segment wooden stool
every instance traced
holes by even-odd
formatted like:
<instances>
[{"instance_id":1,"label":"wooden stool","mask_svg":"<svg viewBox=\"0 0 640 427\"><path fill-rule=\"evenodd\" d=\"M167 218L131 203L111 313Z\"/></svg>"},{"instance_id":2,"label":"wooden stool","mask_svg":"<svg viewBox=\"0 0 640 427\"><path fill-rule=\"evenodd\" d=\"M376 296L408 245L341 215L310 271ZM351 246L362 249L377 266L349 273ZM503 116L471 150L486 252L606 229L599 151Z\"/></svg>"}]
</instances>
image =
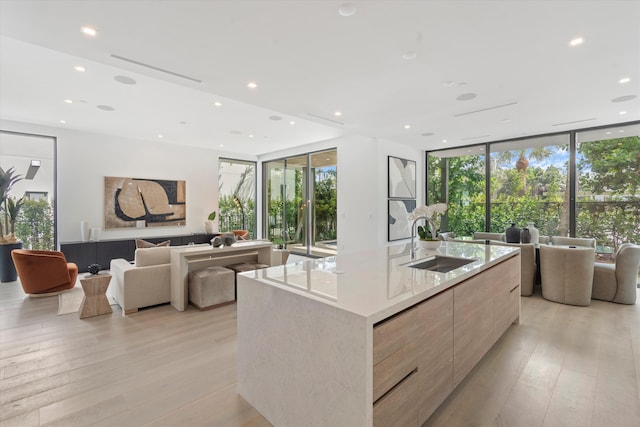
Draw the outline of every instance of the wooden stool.
<instances>
[{"instance_id":1,"label":"wooden stool","mask_svg":"<svg viewBox=\"0 0 640 427\"><path fill-rule=\"evenodd\" d=\"M106 274L97 274L95 275L88 275L80 279L81 285L84 291L84 295L79 312L79 319L112 313L112 309L106 296L106 292L112 275Z\"/></svg>"}]
</instances>

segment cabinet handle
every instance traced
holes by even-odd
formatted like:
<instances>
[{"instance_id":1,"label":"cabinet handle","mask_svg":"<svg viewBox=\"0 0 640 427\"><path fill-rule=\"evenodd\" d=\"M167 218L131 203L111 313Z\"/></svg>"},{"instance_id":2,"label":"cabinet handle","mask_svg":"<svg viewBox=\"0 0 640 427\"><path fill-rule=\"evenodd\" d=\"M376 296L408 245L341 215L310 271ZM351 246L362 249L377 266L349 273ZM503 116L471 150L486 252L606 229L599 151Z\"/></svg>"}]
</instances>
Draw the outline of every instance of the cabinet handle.
<instances>
[{"instance_id":1,"label":"cabinet handle","mask_svg":"<svg viewBox=\"0 0 640 427\"><path fill-rule=\"evenodd\" d=\"M417 366L415 369L410 372L404 377L396 384L392 387L385 393L381 396L373 403L374 405L381 400L386 396L396 389L405 382L413 375L418 372L418 370Z\"/></svg>"},{"instance_id":2,"label":"cabinet handle","mask_svg":"<svg viewBox=\"0 0 640 427\"><path fill-rule=\"evenodd\" d=\"M519 286L519 284L516 284L510 291L510 293L514 292Z\"/></svg>"}]
</instances>

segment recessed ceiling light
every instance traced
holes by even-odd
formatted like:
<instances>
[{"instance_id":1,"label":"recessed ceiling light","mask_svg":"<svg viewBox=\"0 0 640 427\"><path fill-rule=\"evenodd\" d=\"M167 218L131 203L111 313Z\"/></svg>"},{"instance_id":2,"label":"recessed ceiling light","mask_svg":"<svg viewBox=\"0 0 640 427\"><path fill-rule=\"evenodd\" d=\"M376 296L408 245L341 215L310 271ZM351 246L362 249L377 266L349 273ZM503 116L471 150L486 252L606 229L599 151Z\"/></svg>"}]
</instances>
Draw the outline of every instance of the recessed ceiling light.
<instances>
[{"instance_id":1,"label":"recessed ceiling light","mask_svg":"<svg viewBox=\"0 0 640 427\"><path fill-rule=\"evenodd\" d=\"M290 121L289 124L291 125L295 125L295 121Z\"/></svg>"},{"instance_id":2,"label":"recessed ceiling light","mask_svg":"<svg viewBox=\"0 0 640 427\"><path fill-rule=\"evenodd\" d=\"M85 67L81 66L75 66L74 69L79 72L84 72L86 71Z\"/></svg>"},{"instance_id":3,"label":"recessed ceiling light","mask_svg":"<svg viewBox=\"0 0 640 427\"><path fill-rule=\"evenodd\" d=\"M580 45L584 43L584 39L581 37L576 37L578 38L571 39L569 43L569 46L574 47Z\"/></svg>"},{"instance_id":4,"label":"recessed ceiling light","mask_svg":"<svg viewBox=\"0 0 640 427\"><path fill-rule=\"evenodd\" d=\"M407 124L405 126L404 124L404 129L410 129L411 127L411 125Z\"/></svg>"},{"instance_id":5,"label":"recessed ceiling light","mask_svg":"<svg viewBox=\"0 0 640 427\"><path fill-rule=\"evenodd\" d=\"M433 136L435 134L431 132L423 132L425 133L421 133L421 136L425 137L429 136Z\"/></svg>"},{"instance_id":6,"label":"recessed ceiling light","mask_svg":"<svg viewBox=\"0 0 640 427\"><path fill-rule=\"evenodd\" d=\"M254 135L253 134L249 134L248 137L250 138L254 138Z\"/></svg>"},{"instance_id":7,"label":"recessed ceiling light","mask_svg":"<svg viewBox=\"0 0 640 427\"><path fill-rule=\"evenodd\" d=\"M214 106L219 107L223 105L221 103L216 101L215 103L214 101Z\"/></svg>"},{"instance_id":8,"label":"recessed ceiling light","mask_svg":"<svg viewBox=\"0 0 640 427\"><path fill-rule=\"evenodd\" d=\"M620 110L619 115L626 115L627 113L627 111L621 111Z\"/></svg>"},{"instance_id":9,"label":"recessed ceiling light","mask_svg":"<svg viewBox=\"0 0 640 427\"><path fill-rule=\"evenodd\" d=\"M160 140L161 138L162 140L163 136L162 134L158 134L157 136Z\"/></svg>"},{"instance_id":10,"label":"recessed ceiling light","mask_svg":"<svg viewBox=\"0 0 640 427\"><path fill-rule=\"evenodd\" d=\"M469 100L476 98L477 95L474 93L465 93L460 95L459 95L456 99L460 101L464 101Z\"/></svg>"},{"instance_id":11,"label":"recessed ceiling light","mask_svg":"<svg viewBox=\"0 0 640 427\"><path fill-rule=\"evenodd\" d=\"M97 108L102 110L105 111L113 111L116 110L112 107L107 105L98 105Z\"/></svg>"},{"instance_id":12,"label":"recessed ceiling light","mask_svg":"<svg viewBox=\"0 0 640 427\"><path fill-rule=\"evenodd\" d=\"M86 35L93 37L97 36L97 32L95 28L90 27L86 26L82 26L81 28L81 32Z\"/></svg>"},{"instance_id":13,"label":"recessed ceiling light","mask_svg":"<svg viewBox=\"0 0 640 427\"><path fill-rule=\"evenodd\" d=\"M66 120L59 120L60 123L65 124L66 122Z\"/></svg>"},{"instance_id":14,"label":"recessed ceiling light","mask_svg":"<svg viewBox=\"0 0 640 427\"><path fill-rule=\"evenodd\" d=\"M219 144L219 147L223 148L224 146L224 144Z\"/></svg>"},{"instance_id":15,"label":"recessed ceiling light","mask_svg":"<svg viewBox=\"0 0 640 427\"><path fill-rule=\"evenodd\" d=\"M340 16L347 17L353 16L355 14L357 10L355 4L351 3L342 3L338 8L338 12Z\"/></svg>"},{"instance_id":16,"label":"recessed ceiling light","mask_svg":"<svg viewBox=\"0 0 640 427\"><path fill-rule=\"evenodd\" d=\"M613 133L611 131L607 131L606 134L609 135Z\"/></svg>"},{"instance_id":17,"label":"recessed ceiling light","mask_svg":"<svg viewBox=\"0 0 640 427\"><path fill-rule=\"evenodd\" d=\"M133 79L133 78L126 76L115 76L114 79L115 80L120 83L128 85L134 85L136 84L136 80Z\"/></svg>"},{"instance_id":18,"label":"recessed ceiling light","mask_svg":"<svg viewBox=\"0 0 640 427\"><path fill-rule=\"evenodd\" d=\"M443 138L442 143L446 143L447 141L448 140L444 139Z\"/></svg>"},{"instance_id":19,"label":"recessed ceiling light","mask_svg":"<svg viewBox=\"0 0 640 427\"><path fill-rule=\"evenodd\" d=\"M247 85L248 88L253 89L257 88L257 84L254 82L249 82Z\"/></svg>"},{"instance_id":20,"label":"recessed ceiling light","mask_svg":"<svg viewBox=\"0 0 640 427\"><path fill-rule=\"evenodd\" d=\"M335 114L333 115L338 117L342 115L343 114L339 111L335 111L334 113Z\"/></svg>"},{"instance_id":21,"label":"recessed ceiling light","mask_svg":"<svg viewBox=\"0 0 640 427\"><path fill-rule=\"evenodd\" d=\"M620 133L624 133L626 131L623 129L617 131Z\"/></svg>"},{"instance_id":22,"label":"recessed ceiling light","mask_svg":"<svg viewBox=\"0 0 640 427\"><path fill-rule=\"evenodd\" d=\"M72 104L74 102L70 99L65 99L64 102L68 104Z\"/></svg>"},{"instance_id":23,"label":"recessed ceiling light","mask_svg":"<svg viewBox=\"0 0 640 427\"><path fill-rule=\"evenodd\" d=\"M406 60L412 60L416 58L417 57L417 53L414 51L408 51L402 54L402 58Z\"/></svg>"},{"instance_id":24,"label":"recessed ceiling light","mask_svg":"<svg viewBox=\"0 0 640 427\"><path fill-rule=\"evenodd\" d=\"M636 95L624 95L626 96L621 96L613 99L610 101L616 103L619 102L623 102L631 100L636 98Z\"/></svg>"},{"instance_id":25,"label":"recessed ceiling light","mask_svg":"<svg viewBox=\"0 0 640 427\"><path fill-rule=\"evenodd\" d=\"M626 78L621 78L619 81L620 84L623 84L628 83L632 80L628 77L624 77Z\"/></svg>"},{"instance_id":26,"label":"recessed ceiling light","mask_svg":"<svg viewBox=\"0 0 640 427\"><path fill-rule=\"evenodd\" d=\"M511 119L507 118L503 118L505 119L501 119L502 124L503 123L507 123L511 121Z\"/></svg>"},{"instance_id":27,"label":"recessed ceiling light","mask_svg":"<svg viewBox=\"0 0 640 427\"><path fill-rule=\"evenodd\" d=\"M455 81L447 81L442 83L442 86L447 87L451 87L455 85Z\"/></svg>"}]
</instances>

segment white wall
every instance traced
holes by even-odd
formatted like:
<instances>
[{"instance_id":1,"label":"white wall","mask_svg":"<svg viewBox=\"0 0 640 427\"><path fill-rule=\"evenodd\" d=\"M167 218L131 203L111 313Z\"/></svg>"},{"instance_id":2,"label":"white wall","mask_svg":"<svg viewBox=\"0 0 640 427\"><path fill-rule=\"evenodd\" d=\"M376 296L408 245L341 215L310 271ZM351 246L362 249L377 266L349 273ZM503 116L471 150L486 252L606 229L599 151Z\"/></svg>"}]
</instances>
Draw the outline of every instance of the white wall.
<instances>
[{"instance_id":1,"label":"white wall","mask_svg":"<svg viewBox=\"0 0 640 427\"><path fill-rule=\"evenodd\" d=\"M91 227L101 227L100 239L161 236L204 232L203 222L212 210L217 210L218 191L217 187L218 157L257 160L227 152L187 147L158 142L144 141L2 120L0 126L4 130L32 133L57 137L58 173L58 242L80 241L80 220L89 221ZM258 218L261 218L262 193L261 162L273 159L336 147L338 151L338 238L339 252L346 253L387 245L387 156L391 155L416 161L417 170L418 206L423 201L424 153L420 150L394 142L362 136L348 136L260 156L257 169L258 201ZM104 176L114 176L185 180L187 184L187 227L168 227L137 229L103 230Z\"/></svg>"},{"instance_id":2,"label":"white wall","mask_svg":"<svg viewBox=\"0 0 640 427\"><path fill-rule=\"evenodd\" d=\"M4 130L32 133L57 137L57 164L58 242L80 241L80 221L85 220L93 227L101 228L100 239L163 236L204 232L204 221L209 212L217 209L218 192L217 187L218 151L180 146L159 142L151 142L8 121L0 121L0 127ZM104 230L104 176L114 176L182 180L186 180L187 212L187 225L134 229Z\"/></svg>"}]
</instances>

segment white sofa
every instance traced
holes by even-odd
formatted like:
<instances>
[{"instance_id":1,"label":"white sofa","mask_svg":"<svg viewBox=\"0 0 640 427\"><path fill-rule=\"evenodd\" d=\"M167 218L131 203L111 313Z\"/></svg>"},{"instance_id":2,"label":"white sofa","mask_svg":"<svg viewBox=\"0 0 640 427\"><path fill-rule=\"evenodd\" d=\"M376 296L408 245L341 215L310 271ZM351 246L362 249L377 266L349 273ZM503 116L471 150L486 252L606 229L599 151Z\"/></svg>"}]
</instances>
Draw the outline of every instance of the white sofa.
<instances>
[{"instance_id":1,"label":"white sofa","mask_svg":"<svg viewBox=\"0 0 640 427\"><path fill-rule=\"evenodd\" d=\"M124 259L117 259L111 260L110 267L112 278L110 284L111 293L121 307L124 315L137 312L139 308L170 302L171 293L170 286L171 277L170 270L170 252L178 246L166 246L140 249L135 250L135 260L133 264ZM208 246L207 244L196 246Z\"/></svg>"}]
</instances>

